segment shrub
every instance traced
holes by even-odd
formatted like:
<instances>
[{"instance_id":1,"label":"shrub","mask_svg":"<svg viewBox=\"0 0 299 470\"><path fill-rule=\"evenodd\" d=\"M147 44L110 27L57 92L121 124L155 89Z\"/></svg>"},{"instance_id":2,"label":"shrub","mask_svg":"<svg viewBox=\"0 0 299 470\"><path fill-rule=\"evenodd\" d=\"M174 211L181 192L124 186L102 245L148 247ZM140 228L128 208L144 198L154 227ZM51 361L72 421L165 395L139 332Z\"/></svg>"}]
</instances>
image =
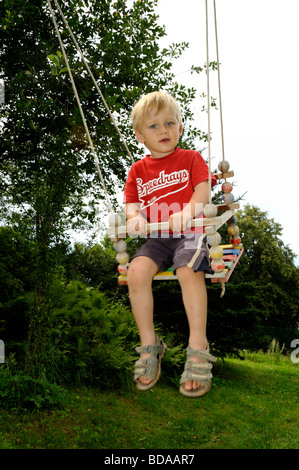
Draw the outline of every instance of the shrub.
<instances>
[{"instance_id":1,"label":"shrub","mask_svg":"<svg viewBox=\"0 0 299 470\"><path fill-rule=\"evenodd\" d=\"M46 364L46 368L56 382L66 384L90 384L100 386L104 388L122 388L127 387L131 380L134 347L137 345L138 337L132 314L128 308L107 299L106 295L96 289L86 287L78 281L71 281L60 301L60 306L56 309L50 336Z\"/></svg>"},{"instance_id":2,"label":"shrub","mask_svg":"<svg viewBox=\"0 0 299 470\"><path fill-rule=\"evenodd\" d=\"M0 367L0 406L7 409L25 409L29 410L38 409L48 409L60 407L65 403L65 392L61 387L48 381L44 373L38 378L31 377L30 375L20 371L13 371L14 367L10 367L9 363ZM13 355L10 355L10 361L13 361Z\"/></svg>"}]
</instances>

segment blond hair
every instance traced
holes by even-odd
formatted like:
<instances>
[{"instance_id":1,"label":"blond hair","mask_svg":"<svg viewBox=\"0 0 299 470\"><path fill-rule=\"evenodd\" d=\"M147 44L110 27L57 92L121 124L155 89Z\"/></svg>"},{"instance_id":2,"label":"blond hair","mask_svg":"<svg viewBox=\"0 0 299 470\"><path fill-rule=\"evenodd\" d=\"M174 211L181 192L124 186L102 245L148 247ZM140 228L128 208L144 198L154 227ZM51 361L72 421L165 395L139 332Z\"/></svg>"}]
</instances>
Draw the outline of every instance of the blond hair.
<instances>
[{"instance_id":1,"label":"blond hair","mask_svg":"<svg viewBox=\"0 0 299 470\"><path fill-rule=\"evenodd\" d=\"M153 92L146 95L139 99L139 100L135 105L132 112L131 117L132 117L133 129L139 131L141 130L143 120L147 113L153 110L157 113L162 110L170 106L174 107L177 120L181 125L181 111L179 106L172 96L162 90L157 92Z\"/></svg>"}]
</instances>

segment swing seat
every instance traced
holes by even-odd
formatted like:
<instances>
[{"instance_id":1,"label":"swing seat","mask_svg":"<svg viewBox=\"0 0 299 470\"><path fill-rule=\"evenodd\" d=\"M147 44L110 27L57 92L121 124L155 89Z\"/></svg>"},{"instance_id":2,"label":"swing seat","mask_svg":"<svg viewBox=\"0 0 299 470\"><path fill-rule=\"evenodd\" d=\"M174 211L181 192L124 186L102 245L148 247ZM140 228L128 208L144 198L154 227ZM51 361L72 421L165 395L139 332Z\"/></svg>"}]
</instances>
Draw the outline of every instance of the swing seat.
<instances>
[{"instance_id":1,"label":"swing seat","mask_svg":"<svg viewBox=\"0 0 299 470\"><path fill-rule=\"evenodd\" d=\"M205 274L205 278L210 279L212 283L224 283L228 281L238 262L244 251L243 244L236 246L230 244L228 245L220 245L223 250L223 259L225 263L225 268L223 271L213 274ZM159 281L177 280L177 276L173 274L172 268L167 269L169 270L157 273L152 280ZM118 281L119 285L128 285L127 274L122 274L118 276Z\"/></svg>"}]
</instances>

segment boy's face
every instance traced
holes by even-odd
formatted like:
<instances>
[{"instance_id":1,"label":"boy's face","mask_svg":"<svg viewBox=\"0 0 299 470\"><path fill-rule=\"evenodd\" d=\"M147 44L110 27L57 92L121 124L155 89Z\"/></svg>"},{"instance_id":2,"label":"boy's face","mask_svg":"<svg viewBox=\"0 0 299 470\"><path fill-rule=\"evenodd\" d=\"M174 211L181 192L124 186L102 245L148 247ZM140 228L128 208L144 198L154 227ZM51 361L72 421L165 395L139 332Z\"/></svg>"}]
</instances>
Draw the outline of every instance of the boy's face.
<instances>
[{"instance_id":1,"label":"boy's face","mask_svg":"<svg viewBox=\"0 0 299 470\"><path fill-rule=\"evenodd\" d=\"M155 110L149 110L143 120L141 131L135 131L135 135L140 143L144 143L151 153L152 158L160 158L168 155L173 152L178 142L179 138L182 133L182 124L178 123L174 107L172 105L158 112Z\"/></svg>"}]
</instances>

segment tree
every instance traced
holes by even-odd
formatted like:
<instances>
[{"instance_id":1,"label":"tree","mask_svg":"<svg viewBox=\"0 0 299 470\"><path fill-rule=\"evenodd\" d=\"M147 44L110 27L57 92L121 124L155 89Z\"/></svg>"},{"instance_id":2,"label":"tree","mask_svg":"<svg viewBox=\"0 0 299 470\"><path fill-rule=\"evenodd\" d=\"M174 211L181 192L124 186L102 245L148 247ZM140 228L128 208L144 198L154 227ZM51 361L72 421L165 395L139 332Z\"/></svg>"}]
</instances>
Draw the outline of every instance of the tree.
<instances>
[{"instance_id":1,"label":"tree","mask_svg":"<svg viewBox=\"0 0 299 470\"><path fill-rule=\"evenodd\" d=\"M11 342L13 342L15 353L17 348L17 344L26 338L27 324L26 314L29 309L27 293L34 288L34 282L31 271L32 259L34 255L34 250L33 243L27 240L18 233L8 227L0 227L0 283L1 287L0 292L0 338L8 345L6 353L10 352Z\"/></svg>"},{"instance_id":2,"label":"tree","mask_svg":"<svg viewBox=\"0 0 299 470\"><path fill-rule=\"evenodd\" d=\"M48 245L60 239L72 220L73 227L87 220L95 220L97 203L105 197L88 146L81 119L46 3L39 0L24 3L6 0L2 6L1 45L1 73L6 79L6 106L2 109L3 123L1 134L1 196L34 222L32 228L37 239ZM181 102L187 117L193 118L187 108L195 93L192 89L187 90L173 82L173 75L169 72L172 60L181 54L187 44L176 45L168 50L159 51L158 41L165 33L164 28L158 25L154 9L158 1L135 1L130 8L125 1L102 1L86 2L69 0L63 3L67 18L79 44L84 45L85 58L89 63L107 102L134 154L140 154L140 149L135 142L129 121L129 114L134 103L141 94L155 89L166 88L174 93ZM108 191L113 198L116 186L122 187L128 167L131 163L102 102L94 89L93 84L76 52L68 34L64 28L62 34L83 106L92 137L99 156L101 168Z\"/></svg>"},{"instance_id":3,"label":"tree","mask_svg":"<svg viewBox=\"0 0 299 470\"><path fill-rule=\"evenodd\" d=\"M268 213L254 206L246 205L243 210L238 212L239 225L241 230L241 235L245 248L245 252L242 259L242 270L240 273L241 281L254 282L261 286L263 292L262 299L262 307L265 313L265 319L269 324L295 328L298 324L299 302L299 269L294 265L295 255L289 247L284 244L282 234L283 227L272 218L268 218Z\"/></svg>"}]
</instances>

